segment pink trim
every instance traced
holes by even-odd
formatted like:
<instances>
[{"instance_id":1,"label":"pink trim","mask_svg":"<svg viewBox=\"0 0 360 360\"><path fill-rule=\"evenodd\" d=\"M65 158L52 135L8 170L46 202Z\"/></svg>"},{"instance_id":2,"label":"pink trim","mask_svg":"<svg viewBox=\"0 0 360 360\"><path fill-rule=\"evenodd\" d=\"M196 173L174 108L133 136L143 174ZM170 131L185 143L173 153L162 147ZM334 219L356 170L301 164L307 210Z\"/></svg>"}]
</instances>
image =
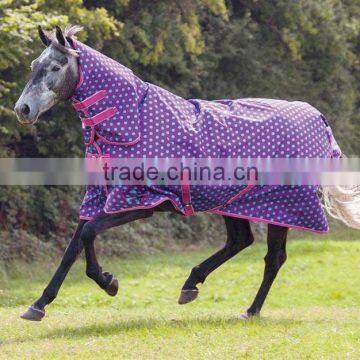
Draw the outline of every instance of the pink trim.
<instances>
[{"instance_id":1,"label":"pink trim","mask_svg":"<svg viewBox=\"0 0 360 360\"><path fill-rule=\"evenodd\" d=\"M303 227L300 226L287 224L269 220L253 217L242 215L230 213L224 212L226 211L216 210L212 210L208 212L218 215L227 216L237 218L246 219L253 222L259 222L268 224L272 224L284 227L286 227L294 229L307 231L319 234L325 234L329 232L329 230L324 231L320 231L309 228Z\"/></svg>"},{"instance_id":2,"label":"pink trim","mask_svg":"<svg viewBox=\"0 0 360 360\"><path fill-rule=\"evenodd\" d=\"M147 206L143 206L133 207L125 209L117 210L119 211L108 212L104 210L105 213L110 214L114 214L132 211L134 210L138 210L149 209L154 208L162 204L163 202L170 201L176 210L182 214L185 215L185 212L181 210L175 202L171 199L167 197L166 197L153 204Z\"/></svg>"},{"instance_id":3,"label":"pink trim","mask_svg":"<svg viewBox=\"0 0 360 360\"><path fill-rule=\"evenodd\" d=\"M237 199L253 189L255 185L251 184L250 183L247 187L231 198L228 201L224 206L230 205L233 201L237 200Z\"/></svg>"},{"instance_id":4,"label":"pink trim","mask_svg":"<svg viewBox=\"0 0 360 360\"><path fill-rule=\"evenodd\" d=\"M76 40L74 38L70 37L69 36L70 42L70 44L74 50L77 50L77 46L78 47L76 43Z\"/></svg>"},{"instance_id":5,"label":"pink trim","mask_svg":"<svg viewBox=\"0 0 360 360\"><path fill-rule=\"evenodd\" d=\"M268 224L272 224L280 226L287 227L290 229L294 229L306 231L311 232L322 235L327 234L329 230L324 231L312 230L314 229L304 227L277 222L264 219L242 215L230 213L218 210L210 210L206 212L208 212L217 215L225 216L244 219L254 222L259 222ZM143 206L133 207L116 211L110 212L104 211L105 213L110 214L114 214L132 211L135 210L149 209L154 208L166 201L170 201L176 210L186 216L185 212L181 210L175 202L171 198L166 197L151 205L147 206ZM95 219L94 217L90 218L80 216L80 219L89 220Z\"/></svg>"},{"instance_id":6,"label":"pink trim","mask_svg":"<svg viewBox=\"0 0 360 360\"><path fill-rule=\"evenodd\" d=\"M89 141L90 142L85 142L85 145L88 146L89 146L94 143L95 135L95 128L93 127L91 127L91 135Z\"/></svg>"},{"instance_id":7,"label":"pink trim","mask_svg":"<svg viewBox=\"0 0 360 360\"><path fill-rule=\"evenodd\" d=\"M321 235L327 234L330 230L324 231L319 231L308 228L292 225L284 224L276 222L263 219L254 218L241 215L234 214L218 211L217 210L212 212L216 215L228 216L231 217L244 219L255 222L260 222L268 224L272 224L295 229L300 230L311 232ZM183 213L171 199L167 198L149 206L135 207L112 212L103 211L107 214L113 214L131 211L136 210L153 208L161 204L166 201L170 201L173 205L175 209L181 213ZM80 216L80 220L86 220L91 221L96 217L90 217Z\"/></svg>"},{"instance_id":8,"label":"pink trim","mask_svg":"<svg viewBox=\"0 0 360 360\"><path fill-rule=\"evenodd\" d=\"M110 158L110 154L109 153L103 154L98 154L86 153L86 158L96 158L94 159L103 158Z\"/></svg>"},{"instance_id":9,"label":"pink trim","mask_svg":"<svg viewBox=\"0 0 360 360\"><path fill-rule=\"evenodd\" d=\"M94 219L94 217L92 217L80 216L79 219L81 220L85 220L90 221Z\"/></svg>"},{"instance_id":10,"label":"pink trim","mask_svg":"<svg viewBox=\"0 0 360 360\"><path fill-rule=\"evenodd\" d=\"M84 125L87 126L95 126L108 119L112 117L116 114L117 110L115 107L111 107L113 108L108 108L100 113L90 118L80 118Z\"/></svg>"},{"instance_id":11,"label":"pink trim","mask_svg":"<svg viewBox=\"0 0 360 360\"><path fill-rule=\"evenodd\" d=\"M249 183L246 188L241 191L228 200L226 204L224 204L217 206L214 208L204 211L206 213L211 213L211 212L229 205L234 201L237 200L237 199L253 189L255 185L253 183Z\"/></svg>"},{"instance_id":12,"label":"pink trim","mask_svg":"<svg viewBox=\"0 0 360 360\"><path fill-rule=\"evenodd\" d=\"M90 114L88 109L83 109L82 112L84 113L85 117L90 117Z\"/></svg>"},{"instance_id":13,"label":"pink trim","mask_svg":"<svg viewBox=\"0 0 360 360\"><path fill-rule=\"evenodd\" d=\"M102 152L100 147L95 140L94 145L94 146L98 152L99 155L102 155Z\"/></svg>"},{"instance_id":14,"label":"pink trim","mask_svg":"<svg viewBox=\"0 0 360 360\"><path fill-rule=\"evenodd\" d=\"M255 185L250 184L244 189L237 194L233 196L233 197L228 200L226 204L224 204L217 206L216 207L205 211L205 212L210 213L215 210L220 209L231 204L232 202L236 200L240 197L244 195L248 192L252 190Z\"/></svg>"},{"instance_id":15,"label":"pink trim","mask_svg":"<svg viewBox=\"0 0 360 360\"><path fill-rule=\"evenodd\" d=\"M77 83L76 88L77 89L83 84L84 80L83 71L82 71L80 63L78 63L79 78ZM77 46L76 41L72 38L71 37L69 42L71 46L74 50L77 50Z\"/></svg>"},{"instance_id":16,"label":"pink trim","mask_svg":"<svg viewBox=\"0 0 360 360\"><path fill-rule=\"evenodd\" d=\"M96 133L99 140L109 145L126 146L131 146L137 144L141 139L141 135L138 136L135 140L128 142L112 142L108 140L102 136L98 134L98 132Z\"/></svg>"},{"instance_id":17,"label":"pink trim","mask_svg":"<svg viewBox=\"0 0 360 360\"><path fill-rule=\"evenodd\" d=\"M82 70L80 64L78 64L79 78L75 88L76 91L79 87L80 88L84 81L84 78ZM74 102L78 102L75 97L75 94L74 94L68 99L70 99Z\"/></svg>"},{"instance_id":18,"label":"pink trim","mask_svg":"<svg viewBox=\"0 0 360 360\"><path fill-rule=\"evenodd\" d=\"M79 77L77 84L75 88L76 89L80 88L84 81L83 71L82 71L80 63L78 63L78 67Z\"/></svg>"},{"instance_id":19,"label":"pink trim","mask_svg":"<svg viewBox=\"0 0 360 360\"><path fill-rule=\"evenodd\" d=\"M260 222L268 224L272 224L285 227L312 232L321 235L327 234L330 230L324 231L319 231L299 226L286 224L281 223L264 219L250 217L242 215L228 213L216 210L211 212L216 215L228 216L231 217L244 219L255 222ZM170 201L176 210L184 214L179 208L174 201L169 198L165 198L151 205L147 206L134 207L113 212L109 212L103 211L107 214L114 214L132 211L135 210L148 209L153 208L161 204L166 201ZM96 217L88 217L80 216L80 219L85 220L92 220Z\"/></svg>"},{"instance_id":20,"label":"pink trim","mask_svg":"<svg viewBox=\"0 0 360 360\"><path fill-rule=\"evenodd\" d=\"M191 200L190 185L189 183L190 179L190 175L188 169L185 169L185 171L183 171L183 175L181 183L182 199L182 200L185 205L185 216L190 216L194 214L195 212L193 207L191 204Z\"/></svg>"},{"instance_id":21,"label":"pink trim","mask_svg":"<svg viewBox=\"0 0 360 360\"><path fill-rule=\"evenodd\" d=\"M107 91L105 90L100 90L84 100L80 102L80 101L73 103L73 107L74 107L76 111L82 111L93 105L106 97L107 93Z\"/></svg>"}]
</instances>

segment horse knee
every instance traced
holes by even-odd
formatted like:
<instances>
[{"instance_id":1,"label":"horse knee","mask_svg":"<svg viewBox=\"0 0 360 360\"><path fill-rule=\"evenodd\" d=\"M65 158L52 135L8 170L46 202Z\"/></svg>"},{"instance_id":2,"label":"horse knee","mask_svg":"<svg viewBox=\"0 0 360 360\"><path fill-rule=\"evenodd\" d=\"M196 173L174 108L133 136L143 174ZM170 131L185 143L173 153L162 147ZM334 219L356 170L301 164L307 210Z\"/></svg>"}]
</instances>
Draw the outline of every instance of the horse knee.
<instances>
[{"instance_id":1,"label":"horse knee","mask_svg":"<svg viewBox=\"0 0 360 360\"><path fill-rule=\"evenodd\" d=\"M233 242L227 243L225 247L229 254L232 256L236 255L238 253L244 248L240 242L236 241L231 241Z\"/></svg>"},{"instance_id":2,"label":"horse knee","mask_svg":"<svg viewBox=\"0 0 360 360\"><path fill-rule=\"evenodd\" d=\"M279 258L280 267L285 263L287 259L287 255L285 251L282 250L279 255L278 260Z\"/></svg>"},{"instance_id":3,"label":"horse knee","mask_svg":"<svg viewBox=\"0 0 360 360\"><path fill-rule=\"evenodd\" d=\"M266 272L276 274L280 269L285 262L287 258L286 252L282 250L280 250L274 254L267 254L264 259L265 263L265 268Z\"/></svg>"},{"instance_id":4,"label":"horse knee","mask_svg":"<svg viewBox=\"0 0 360 360\"><path fill-rule=\"evenodd\" d=\"M84 244L88 243L89 242L93 239L95 238L96 234L94 227L91 223L86 223L88 224L85 224L81 232L81 239Z\"/></svg>"},{"instance_id":5,"label":"horse knee","mask_svg":"<svg viewBox=\"0 0 360 360\"><path fill-rule=\"evenodd\" d=\"M236 234L236 235L231 237L226 245L232 255L234 255L241 251L252 244L254 242L254 238L253 235L250 230L249 232L240 234Z\"/></svg>"},{"instance_id":6,"label":"horse knee","mask_svg":"<svg viewBox=\"0 0 360 360\"><path fill-rule=\"evenodd\" d=\"M245 248L251 245L254 241L254 237L251 231L251 229L248 234L245 236L244 241L244 248Z\"/></svg>"}]
</instances>

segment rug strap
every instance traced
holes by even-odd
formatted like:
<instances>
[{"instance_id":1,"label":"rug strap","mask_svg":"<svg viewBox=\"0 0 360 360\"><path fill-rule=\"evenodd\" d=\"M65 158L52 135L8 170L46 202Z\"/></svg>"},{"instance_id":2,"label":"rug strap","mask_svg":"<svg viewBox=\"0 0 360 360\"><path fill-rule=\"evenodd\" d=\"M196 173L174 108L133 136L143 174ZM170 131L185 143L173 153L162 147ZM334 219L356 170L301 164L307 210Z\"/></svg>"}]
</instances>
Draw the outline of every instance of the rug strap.
<instances>
[{"instance_id":1,"label":"rug strap","mask_svg":"<svg viewBox=\"0 0 360 360\"><path fill-rule=\"evenodd\" d=\"M182 200L185 206L184 211L184 215L186 216L190 216L195 214L194 208L193 207L191 203L190 181L190 176L189 171L188 169L184 169L182 174L181 181Z\"/></svg>"},{"instance_id":2,"label":"rug strap","mask_svg":"<svg viewBox=\"0 0 360 360\"><path fill-rule=\"evenodd\" d=\"M107 94L107 91L105 90L100 90L82 101L73 102L73 106L76 111L83 111L91 106L105 98Z\"/></svg>"},{"instance_id":3,"label":"rug strap","mask_svg":"<svg viewBox=\"0 0 360 360\"><path fill-rule=\"evenodd\" d=\"M81 120L85 126L91 126L93 127L108 119L112 117L116 114L117 110L115 107L110 107L112 108L108 108L100 113L90 118L81 118Z\"/></svg>"}]
</instances>

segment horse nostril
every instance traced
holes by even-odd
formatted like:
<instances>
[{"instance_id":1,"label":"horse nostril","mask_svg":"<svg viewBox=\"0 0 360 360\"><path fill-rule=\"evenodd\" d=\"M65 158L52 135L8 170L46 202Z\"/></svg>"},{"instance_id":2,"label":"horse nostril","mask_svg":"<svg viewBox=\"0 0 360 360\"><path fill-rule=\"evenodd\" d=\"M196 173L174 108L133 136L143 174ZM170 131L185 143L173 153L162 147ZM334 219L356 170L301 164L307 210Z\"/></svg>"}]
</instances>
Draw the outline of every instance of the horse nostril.
<instances>
[{"instance_id":1,"label":"horse nostril","mask_svg":"<svg viewBox=\"0 0 360 360\"><path fill-rule=\"evenodd\" d=\"M28 105L27 104L23 104L21 108L21 111L24 115L28 115L30 113L30 109Z\"/></svg>"}]
</instances>

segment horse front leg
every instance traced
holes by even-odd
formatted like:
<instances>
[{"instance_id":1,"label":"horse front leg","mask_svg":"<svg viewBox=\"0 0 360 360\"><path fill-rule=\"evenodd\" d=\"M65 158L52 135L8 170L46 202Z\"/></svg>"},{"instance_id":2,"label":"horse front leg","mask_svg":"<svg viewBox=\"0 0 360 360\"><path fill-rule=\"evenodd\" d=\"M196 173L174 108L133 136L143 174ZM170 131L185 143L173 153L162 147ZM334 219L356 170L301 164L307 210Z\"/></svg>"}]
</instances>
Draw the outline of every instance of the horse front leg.
<instances>
[{"instance_id":1,"label":"horse front leg","mask_svg":"<svg viewBox=\"0 0 360 360\"><path fill-rule=\"evenodd\" d=\"M94 242L97 235L110 228L122 225L141 219L151 217L154 211L151 209L145 209L143 210L137 210L115 214L103 214L93 220L88 222L83 228L80 237L85 249L86 263L86 272L87 276L94 280L97 284L111 296L116 296L118 289L118 281L110 272L103 272L98 262L94 245Z\"/></svg>"},{"instance_id":2,"label":"horse front leg","mask_svg":"<svg viewBox=\"0 0 360 360\"><path fill-rule=\"evenodd\" d=\"M55 299L60 288L63 282L71 267L81 252L83 248L82 242L80 240L80 236L83 228L87 221L81 219L76 230L64 254L60 264L52 278L39 299L32 305L29 308L21 317L26 320L36 321L40 321L45 315L45 306L51 303Z\"/></svg>"}]
</instances>

